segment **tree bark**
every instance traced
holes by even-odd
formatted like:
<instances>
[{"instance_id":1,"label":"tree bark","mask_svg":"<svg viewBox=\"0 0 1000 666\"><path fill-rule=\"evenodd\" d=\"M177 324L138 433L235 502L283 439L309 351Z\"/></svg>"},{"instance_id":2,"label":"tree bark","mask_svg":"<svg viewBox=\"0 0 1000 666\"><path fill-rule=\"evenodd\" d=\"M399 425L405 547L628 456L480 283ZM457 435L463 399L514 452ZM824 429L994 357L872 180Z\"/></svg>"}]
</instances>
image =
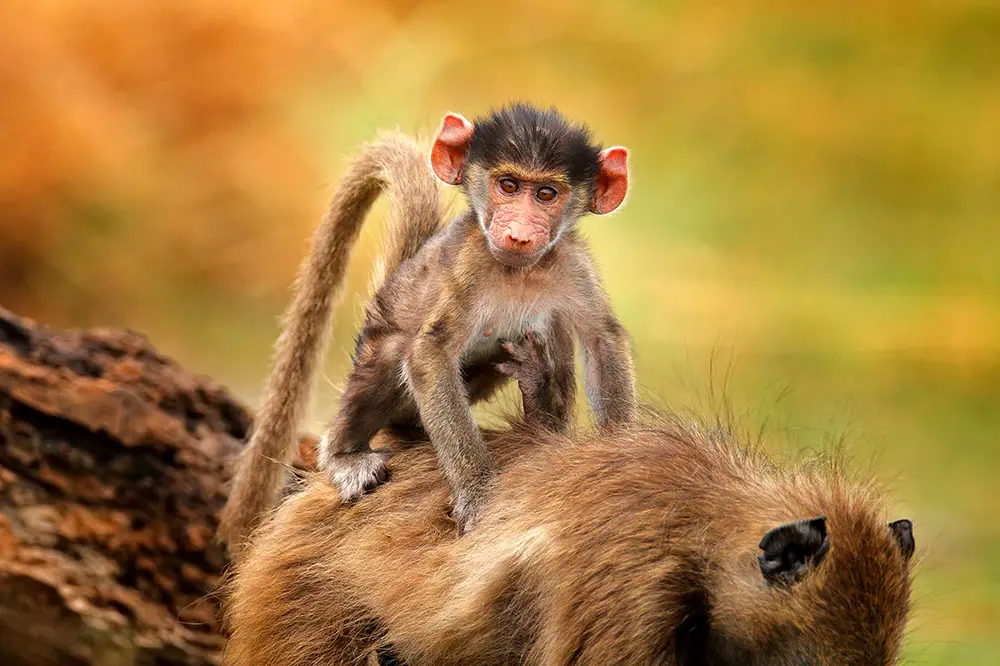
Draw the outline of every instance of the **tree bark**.
<instances>
[{"instance_id":1,"label":"tree bark","mask_svg":"<svg viewBox=\"0 0 1000 666\"><path fill-rule=\"evenodd\" d=\"M215 540L217 517L225 500L228 464L241 445L251 421L250 413L216 382L191 375L157 351L139 333L108 330L54 332L0 309L0 663L8 666L172 664L195 665L219 663L222 640L216 589L226 562L224 550Z\"/></svg>"}]
</instances>

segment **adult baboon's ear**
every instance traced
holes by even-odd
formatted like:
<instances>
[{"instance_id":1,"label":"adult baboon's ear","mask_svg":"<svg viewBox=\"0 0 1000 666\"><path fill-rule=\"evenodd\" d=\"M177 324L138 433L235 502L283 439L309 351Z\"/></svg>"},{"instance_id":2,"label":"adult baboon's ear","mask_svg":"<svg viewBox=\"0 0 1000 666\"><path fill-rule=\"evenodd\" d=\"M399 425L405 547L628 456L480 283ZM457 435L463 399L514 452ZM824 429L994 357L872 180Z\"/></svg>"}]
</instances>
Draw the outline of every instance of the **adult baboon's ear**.
<instances>
[{"instance_id":1,"label":"adult baboon's ear","mask_svg":"<svg viewBox=\"0 0 1000 666\"><path fill-rule=\"evenodd\" d=\"M818 566L831 546L827 535L825 516L797 521L781 525L767 532L758 546L764 551L758 558L761 571L765 579L772 584L792 584L801 579L811 567Z\"/></svg>"},{"instance_id":2,"label":"adult baboon's ear","mask_svg":"<svg viewBox=\"0 0 1000 666\"><path fill-rule=\"evenodd\" d=\"M911 558L915 550L915 542L912 530L912 522L907 519L901 519L888 524L888 527L904 558L907 561Z\"/></svg>"}]
</instances>

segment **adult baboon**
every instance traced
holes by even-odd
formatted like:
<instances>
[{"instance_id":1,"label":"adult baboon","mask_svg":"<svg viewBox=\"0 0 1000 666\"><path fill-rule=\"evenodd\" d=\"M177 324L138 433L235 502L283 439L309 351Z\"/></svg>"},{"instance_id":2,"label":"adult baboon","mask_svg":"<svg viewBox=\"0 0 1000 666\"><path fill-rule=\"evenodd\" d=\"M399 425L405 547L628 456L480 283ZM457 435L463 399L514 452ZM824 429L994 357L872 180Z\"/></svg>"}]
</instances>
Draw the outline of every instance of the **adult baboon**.
<instances>
[{"instance_id":1,"label":"adult baboon","mask_svg":"<svg viewBox=\"0 0 1000 666\"><path fill-rule=\"evenodd\" d=\"M458 539L448 514L449 489L429 445L405 447L391 458L391 481L351 507L337 501L337 489L318 476L285 502L261 526L233 572L228 586L227 615L231 636L225 655L225 664L342 665L363 663L377 649L391 646L394 658L411 666L461 664L654 664L691 666L708 664L869 666L896 663L908 613L913 540L910 521L887 522L885 500L871 482L851 480L833 466L815 463L795 469L781 468L742 446L731 433L666 415L615 433L569 436L540 433L526 426L484 434L500 469L476 530Z\"/></svg>"}]
</instances>

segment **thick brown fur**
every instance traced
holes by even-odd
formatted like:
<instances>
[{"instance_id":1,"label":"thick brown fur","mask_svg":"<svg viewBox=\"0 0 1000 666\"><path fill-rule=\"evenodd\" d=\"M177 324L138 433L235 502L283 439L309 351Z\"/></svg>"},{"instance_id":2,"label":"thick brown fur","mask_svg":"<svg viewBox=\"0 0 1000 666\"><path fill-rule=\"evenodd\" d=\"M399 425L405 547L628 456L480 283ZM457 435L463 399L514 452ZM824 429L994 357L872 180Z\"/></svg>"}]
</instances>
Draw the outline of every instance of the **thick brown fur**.
<instances>
[{"instance_id":1,"label":"thick brown fur","mask_svg":"<svg viewBox=\"0 0 1000 666\"><path fill-rule=\"evenodd\" d=\"M391 273L414 254L439 227L438 184L428 167L424 150L405 134L390 132L364 147L359 156L351 163L314 235L311 250L301 268L295 287L295 298L284 316L282 333L276 344L276 356L250 440L236 466L232 490L221 519L220 535L238 555L244 538L252 530L261 514L273 505L286 479L286 467L298 424L305 406L317 364L327 345L332 308L339 294L349 255L369 209L381 192L386 191L390 204L389 226L383 259L386 271Z\"/></svg>"},{"instance_id":2,"label":"thick brown fur","mask_svg":"<svg viewBox=\"0 0 1000 666\"><path fill-rule=\"evenodd\" d=\"M667 415L612 433L567 437L520 427L504 433L485 433L491 452L501 469L475 530L457 540L448 515L449 489L429 445L396 452L390 462L392 481L351 507L337 502L337 490L320 475L282 504L260 529L230 578L226 606L231 637L225 652L226 665L338 666L363 663L382 645L408 665L615 665L885 666L896 663L908 613L911 563L887 524L885 499L871 483L851 480L834 465L817 462L786 470L740 444L730 432ZM780 524L825 515L830 549L796 584L766 583L757 560L761 537Z\"/></svg>"}]
</instances>

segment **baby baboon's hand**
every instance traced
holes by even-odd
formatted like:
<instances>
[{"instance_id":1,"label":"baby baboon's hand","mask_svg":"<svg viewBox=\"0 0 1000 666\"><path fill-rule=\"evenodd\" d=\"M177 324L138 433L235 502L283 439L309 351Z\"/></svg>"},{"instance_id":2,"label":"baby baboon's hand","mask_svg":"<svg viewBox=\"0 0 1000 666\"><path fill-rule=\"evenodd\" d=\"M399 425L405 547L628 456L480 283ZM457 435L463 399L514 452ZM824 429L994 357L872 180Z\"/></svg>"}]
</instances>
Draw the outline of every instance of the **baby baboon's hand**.
<instances>
[{"instance_id":1,"label":"baby baboon's hand","mask_svg":"<svg viewBox=\"0 0 1000 666\"><path fill-rule=\"evenodd\" d=\"M538 397L545 391L552 375L553 363L544 340L540 335L529 329L522 340L517 342L509 341L501 341L501 347L510 355L510 360L496 365L497 370L517 380L523 394Z\"/></svg>"},{"instance_id":2,"label":"baby baboon's hand","mask_svg":"<svg viewBox=\"0 0 1000 666\"><path fill-rule=\"evenodd\" d=\"M529 421L546 423L551 410L554 388L552 384L554 363L543 336L529 329L520 342L504 341L500 346L510 355L510 360L496 365L497 370L517 380L522 396L525 418Z\"/></svg>"}]
</instances>

